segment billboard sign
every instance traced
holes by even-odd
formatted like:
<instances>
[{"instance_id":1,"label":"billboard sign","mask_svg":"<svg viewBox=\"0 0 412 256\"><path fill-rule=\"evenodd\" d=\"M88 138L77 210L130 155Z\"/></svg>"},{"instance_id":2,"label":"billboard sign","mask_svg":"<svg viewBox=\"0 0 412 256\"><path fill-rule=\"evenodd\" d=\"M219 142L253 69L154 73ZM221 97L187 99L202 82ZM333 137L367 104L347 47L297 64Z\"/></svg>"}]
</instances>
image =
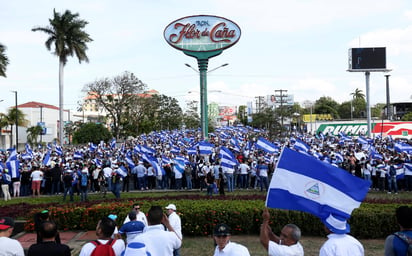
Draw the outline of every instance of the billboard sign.
<instances>
[{"instance_id":1,"label":"billboard sign","mask_svg":"<svg viewBox=\"0 0 412 256\"><path fill-rule=\"evenodd\" d=\"M206 15L199 15L195 16L190 16L179 19L172 22L164 29L164 37L168 44L169 44L173 47L183 51L196 52L207 52L221 50L231 47L240 39L241 31L237 24L230 20L222 17Z\"/></svg>"},{"instance_id":2,"label":"billboard sign","mask_svg":"<svg viewBox=\"0 0 412 256\"><path fill-rule=\"evenodd\" d=\"M357 71L361 72L368 71L386 71L386 47L377 47L375 48L353 48L349 49L349 71Z\"/></svg>"},{"instance_id":3,"label":"billboard sign","mask_svg":"<svg viewBox=\"0 0 412 256\"><path fill-rule=\"evenodd\" d=\"M382 135L387 136L389 135L399 137L407 137L408 135L412 135L412 122L390 122L384 123L386 122L382 123L376 123L372 130L373 133L382 133Z\"/></svg>"},{"instance_id":4,"label":"billboard sign","mask_svg":"<svg viewBox=\"0 0 412 256\"><path fill-rule=\"evenodd\" d=\"M294 102L294 95L290 94L282 96L282 98L278 95L267 95L266 98L266 102L267 106L271 107L276 106L274 107L278 107L282 104L281 103L283 97L283 101L282 105L289 106L293 106Z\"/></svg>"}]
</instances>

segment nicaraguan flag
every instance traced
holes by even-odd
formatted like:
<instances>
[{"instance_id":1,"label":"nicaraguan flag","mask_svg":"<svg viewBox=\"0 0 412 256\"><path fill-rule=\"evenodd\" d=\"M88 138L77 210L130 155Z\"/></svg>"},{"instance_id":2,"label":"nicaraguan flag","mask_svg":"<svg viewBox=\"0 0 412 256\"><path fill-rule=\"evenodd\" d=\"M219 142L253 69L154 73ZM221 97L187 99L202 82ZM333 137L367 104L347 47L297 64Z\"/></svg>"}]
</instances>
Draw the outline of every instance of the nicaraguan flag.
<instances>
[{"instance_id":1,"label":"nicaraguan flag","mask_svg":"<svg viewBox=\"0 0 412 256\"><path fill-rule=\"evenodd\" d=\"M298 139L297 138L293 146L294 149L299 151L308 152L310 148L311 147L304 142Z\"/></svg>"},{"instance_id":2,"label":"nicaraguan flag","mask_svg":"<svg viewBox=\"0 0 412 256\"><path fill-rule=\"evenodd\" d=\"M199 152L201 155L205 155L212 154L212 150L214 146L214 145L205 141L201 141L203 142L199 142Z\"/></svg>"},{"instance_id":3,"label":"nicaraguan flag","mask_svg":"<svg viewBox=\"0 0 412 256\"><path fill-rule=\"evenodd\" d=\"M331 213L342 217L349 218L354 208L358 208L365 197L370 186L370 182L354 176L344 170L306 155L284 147L275 171L272 177L266 201L266 207L302 211L310 213L322 219L327 218Z\"/></svg>"},{"instance_id":4,"label":"nicaraguan flag","mask_svg":"<svg viewBox=\"0 0 412 256\"><path fill-rule=\"evenodd\" d=\"M367 139L361 136L360 135L357 139L357 142L361 144L368 144L368 143Z\"/></svg>"},{"instance_id":5,"label":"nicaraguan flag","mask_svg":"<svg viewBox=\"0 0 412 256\"><path fill-rule=\"evenodd\" d=\"M166 165L172 163L171 159L165 156L162 156L162 160L160 161L162 161L162 165Z\"/></svg>"},{"instance_id":6,"label":"nicaraguan flag","mask_svg":"<svg viewBox=\"0 0 412 256\"><path fill-rule=\"evenodd\" d=\"M114 137L110 142L110 148L114 149L115 147L116 149L116 140Z\"/></svg>"},{"instance_id":7,"label":"nicaraguan flag","mask_svg":"<svg viewBox=\"0 0 412 256\"><path fill-rule=\"evenodd\" d=\"M6 161L6 165L10 172L11 173L9 173L12 178L18 178L20 177L19 166L19 161L17 158L17 151L14 149L10 154L9 158Z\"/></svg>"},{"instance_id":8,"label":"nicaraguan flag","mask_svg":"<svg viewBox=\"0 0 412 256\"><path fill-rule=\"evenodd\" d=\"M128 174L126 167L122 166L120 166L117 170L116 168L116 173L120 174L118 175L121 176L123 178L125 178Z\"/></svg>"},{"instance_id":9,"label":"nicaraguan flag","mask_svg":"<svg viewBox=\"0 0 412 256\"><path fill-rule=\"evenodd\" d=\"M169 151L174 154L179 154L180 152L180 148L176 146L172 146L171 150Z\"/></svg>"},{"instance_id":10,"label":"nicaraguan flag","mask_svg":"<svg viewBox=\"0 0 412 256\"><path fill-rule=\"evenodd\" d=\"M56 154L60 155L58 156L63 156L63 151L61 146L56 146L55 149Z\"/></svg>"},{"instance_id":11,"label":"nicaraguan flag","mask_svg":"<svg viewBox=\"0 0 412 256\"><path fill-rule=\"evenodd\" d=\"M338 163L342 163L344 160L344 158L342 154L337 152L335 153L336 161L337 159Z\"/></svg>"},{"instance_id":12,"label":"nicaraguan flag","mask_svg":"<svg viewBox=\"0 0 412 256\"><path fill-rule=\"evenodd\" d=\"M406 143L395 143L394 145L394 149L398 152L406 152L410 154L412 151L412 146Z\"/></svg>"},{"instance_id":13,"label":"nicaraguan flag","mask_svg":"<svg viewBox=\"0 0 412 256\"><path fill-rule=\"evenodd\" d=\"M149 154L154 155L156 152L156 150L148 146L142 145L140 147L141 153Z\"/></svg>"},{"instance_id":14,"label":"nicaraguan flag","mask_svg":"<svg viewBox=\"0 0 412 256\"><path fill-rule=\"evenodd\" d=\"M101 166L102 168L102 163L100 159L96 158L93 160L92 160L96 165L96 166L100 168Z\"/></svg>"},{"instance_id":15,"label":"nicaraguan flag","mask_svg":"<svg viewBox=\"0 0 412 256\"><path fill-rule=\"evenodd\" d=\"M73 159L83 159L83 154L79 151L75 151L73 155Z\"/></svg>"},{"instance_id":16,"label":"nicaraguan flag","mask_svg":"<svg viewBox=\"0 0 412 256\"><path fill-rule=\"evenodd\" d=\"M231 138L230 141L231 146L232 146L234 151L239 152L241 151L240 147L239 142L236 138Z\"/></svg>"},{"instance_id":17,"label":"nicaraguan flag","mask_svg":"<svg viewBox=\"0 0 412 256\"><path fill-rule=\"evenodd\" d=\"M274 153L279 152L279 147L265 139L261 137L260 136L255 144L255 146L256 146L261 149L269 153Z\"/></svg>"},{"instance_id":18,"label":"nicaraguan flag","mask_svg":"<svg viewBox=\"0 0 412 256\"><path fill-rule=\"evenodd\" d=\"M31 158L33 158L31 154L27 153L23 153L22 152L21 157L23 160L28 160L29 161L33 159Z\"/></svg>"},{"instance_id":19,"label":"nicaraguan flag","mask_svg":"<svg viewBox=\"0 0 412 256\"><path fill-rule=\"evenodd\" d=\"M174 166L175 164L174 168L175 168L181 173L185 172L184 171L184 159L183 161L179 159L174 159Z\"/></svg>"},{"instance_id":20,"label":"nicaraguan flag","mask_svg":"<svg viewBox=\"0 0 412 256\"><path fill-rule=\"evenodd\" d=\"M136 166L130 155L126 155L125 160L129 167L132 169Z\"/></svg>"},{"instance_id":21,"label":"nicaraguan flag","mask_svg":"<svg viewBox=\"0 0 412 256\"><path fill-rule=\"evenodd\" d=\"M50 154L51 156L51 153L49 149L44 157L43 162L44 167L45 166L50 166L51 159Z\"/></svg>"},{"instance_id":22,"label":"nicaraguan flag","mask_svg":"<svg viewBox=\"0 0 412 256\"><path fill-rule=\"evenodd\" d=\"M186 149L188 155L196 155L197 154L197 150L195 148L191 147Z\"/></svg>"},{"instance_id":23,"label":"nicaraguan flag","mask_svg":"<svg viewBox=\"0 0 412 256\"><path fill-rule=\"evenodd\" d=\"M97 145L96 145L91 142L89 144L89 150L90 152L94 152L97 148Z\"/></svg>"},{"instance_id":24,"label":"nicaraguan flag","mask_svg":"<svg viewBox=\"0 0 412 256\"><path fill-rule=\"evenodd\" d=\"M221 166L225 167L232 168L238 164L238 163L235 157L231 151L227 148L223 146L220 148Z\"/></svg>"},{"instance_id":25,"label":"nicaraguan flag","mask_svg":"<svg viewBox=\"0 0 412 256\"><path fill-rule=\"evenodd\" d=\"M31 148L29 144L27 142L25 145L26 154L27 153L31 155L33 155L32 149Z\"/></svg>"}]
</instances>

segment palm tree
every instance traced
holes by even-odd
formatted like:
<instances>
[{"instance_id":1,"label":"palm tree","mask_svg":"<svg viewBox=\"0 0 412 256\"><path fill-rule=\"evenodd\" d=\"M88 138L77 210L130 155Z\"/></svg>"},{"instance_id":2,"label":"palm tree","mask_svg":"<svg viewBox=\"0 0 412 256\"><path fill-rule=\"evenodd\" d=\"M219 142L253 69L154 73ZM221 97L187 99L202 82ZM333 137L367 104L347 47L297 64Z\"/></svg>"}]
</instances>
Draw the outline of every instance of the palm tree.
<instances>
[{"instance_id":1,"label":"palm tree","mask_svg":"<svg viewBox=\"0 0 412 256\"><path fill-rule=\"evenodd\" d=\"M350 94L353 97L351 98L355 100L359 99L363 99L363 100L365 99L365 95L363 94L362 90L358 89L357 87L354 92Z\"/></svg>"},{"instance_id":2,"label":"palm tree","mask_svg":"<svg viewBox=\"0 0 412 256\"><path fill-rule=\"evenodd\" d=\"M28 128L27 131L27 139L29 144L33 145L37 145L37 140L38 136L40 136L43 130L43 128L41 126L37 125L38 126L33 126Z\"/></svg>"},{"instance_id":3,"label":"palm tree","mask_svg":"<svg viewBox=\"0 0 412 256\"><path fill-rule=\"evenodd\" d=\"M50 26L44 27L36 27L31 30L34 31L41 31L50 36L45 43L47 49L50 51L54 44L54 55L58 56L59 60L59 123L60 121L59 130L59 139L61 144L63 144L63 73L64 67L67 62L67 58L75 54L81 64L82 61L88 62L89 60L86 54L87 47L87 43L93 41L88 34L83 30L88 23L87 21L79 19L79 13L72 14L68 9L62 15L54 10L53 11L54 15L53 19L49 19Z\"/></svg>"},{"instance_id":4,"label":"palm tree","mask_svg":"<svg viewBox=\"0 0 412 256\"><path fill-rule=\"evenodd\" d=\"M0 124L6 124L11 126L11 131L10 144L10 148L12 148L13 134L13 127L16 123L16 119L19 126L26 127L28 124L28 120L25 119L25 114L19 109L16 110L16 108L9 108L7 115L2 114L2 118L0 120ZM17 149L17 144L16 147Z\"/></svg>"},{"instance_id":5,"label":"palm tree","mask_svg":"<svg viewBox=\"0 0 412 256\"><path fill-rule=\"evenodd\" d=\"M6 77L6 68L9 63L8 57L7 57L5 53L6 47L0 43L0 76Z\"/></svg>"}]
</instances>

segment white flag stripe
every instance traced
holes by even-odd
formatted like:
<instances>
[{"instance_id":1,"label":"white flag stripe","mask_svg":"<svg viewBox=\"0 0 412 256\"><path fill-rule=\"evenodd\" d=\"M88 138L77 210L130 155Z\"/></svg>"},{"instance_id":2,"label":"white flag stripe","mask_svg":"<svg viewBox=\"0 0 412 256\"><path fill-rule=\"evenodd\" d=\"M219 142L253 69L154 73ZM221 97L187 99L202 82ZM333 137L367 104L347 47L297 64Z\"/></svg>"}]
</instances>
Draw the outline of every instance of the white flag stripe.
<instances>
[{"instance_id":1,"label":"white flag stripe","mask_svg":"<svg viewBox=\"0 0 412 256\"><path fill-rule=\"evenodd\" d=\"M352 213L347 211L347 209L351 209L355 204L358 208L362 202L357 201L345 194L331 186L323 182L314 179L310 177L286 170L287 169L277 168L274 174L270 185L270 189L280 189L289 191L290 193L316 202L320 204L325 204L337 209L350 215ZM316 185L314 184L319 184L319 196L315 195L312 198L307 195L311 194L306 190L310 189L311 185Z\"/></svg>"}]
</instances>

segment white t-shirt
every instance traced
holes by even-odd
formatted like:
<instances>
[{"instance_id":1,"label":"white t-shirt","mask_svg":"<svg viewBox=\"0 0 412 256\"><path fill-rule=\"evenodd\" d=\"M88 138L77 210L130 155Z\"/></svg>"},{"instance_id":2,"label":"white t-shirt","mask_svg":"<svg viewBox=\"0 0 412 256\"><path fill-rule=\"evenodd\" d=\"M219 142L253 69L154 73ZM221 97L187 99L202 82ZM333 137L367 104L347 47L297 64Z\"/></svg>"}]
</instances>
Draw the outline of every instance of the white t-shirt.
<instances>
[{"instance_id":1,"label":"white t-shirt","mask_svg":"<svg viewBox=\"0 0 412 256\"><path fill-rule=\"evenodd\" d=\"M8 237L0 237L0 255L4 255L6 256L10 255L15 256L25 256L23 247L22 246L18 240L12 239Z\"/></svg>"},{"instance_id":2,"label":"white t-shirt","mask_svg":"<svg viewBox=\"0 0 412 256\"><path fill-rule=\"evenodd\" d=\"M215 249L214 256L250 256L250 254L247 248L244 246L240 244L234 242L230 242L230 240L223 249L223 250L220 251L219 247L217 245Z\"/></svg>"},{"instance_id":3,"label":"white t-shirt","mask_svg":"<svg viewBox=\"0 0 412 256\"><path fill-rule=\"evenodd\" d=\"M171 225L176 233L179 237L181 240L182 238L181 220L179 216L176 212L172 212L168 217L170 225Z\"/></svg>"},{"instance_id":4,"label":"white t-shirt","mask_svg":"<svg viewBox=\"0 0 412 256\"><path fill-rule=\"evenodd\" d=\"M142 211L139 211L139 213L137 213L136 218L137 221L140 221L144 223L147 228L148 224L146 216ZM128 216L129 215L127 215L123 223L124 224L128 222L130 222L130 220Z\"/></svg>"},{"instance_id":5,"label":"white t-shirt","mask_svg":"<svg viewBox=\"0 0 412 256\"><path fill-rule=\"evenodd\" d=\"M334 233L328 235L328 239L322 246L320 250L319 256L332 256L336 255L343 256L364 256L364 249L361 243L353 237L349 235L345 234L332 234Z\"/></svg>"},{"instance_id":6,"label":"white t-shirt","mask_svg":"<svg viewBox=\"0 0 412 256\"><path fill-rule=\"evenodd\" d=\"M32 172L31 175L32 181L41 181L43 178L43 172L39 170L36 170Z\"/></svg>"},{"instance_id":7,"label":"white t-shirt","mask_svg":"<svg viewBox=\"0 0 412 256\"><path fill-rule=\"evenodd\" d=\"M268 255L271 256L302 256L304 255L304 251L302 246L299 242L295 244L290 246L284 245L280 245L272 241L269 241L268 250Z\"/></svg>"},{"instance_id":8,"label":"white t-shirt","mask_svg":"<svg viewBox=\"0 0 412 256\"><path fill-rule=\"evenodd\" d=\"M116 255L116 256L120 256L125 249L125 244L123 240L121 239L117 239L115 243L112 246L113 249ZM95 248L95 245L90 242L84 245L81 250L79 256L90 256ZM98 239L99 242L103 244L105 244L110 240L104 240Z\"/></svg>"}]
</instances>

